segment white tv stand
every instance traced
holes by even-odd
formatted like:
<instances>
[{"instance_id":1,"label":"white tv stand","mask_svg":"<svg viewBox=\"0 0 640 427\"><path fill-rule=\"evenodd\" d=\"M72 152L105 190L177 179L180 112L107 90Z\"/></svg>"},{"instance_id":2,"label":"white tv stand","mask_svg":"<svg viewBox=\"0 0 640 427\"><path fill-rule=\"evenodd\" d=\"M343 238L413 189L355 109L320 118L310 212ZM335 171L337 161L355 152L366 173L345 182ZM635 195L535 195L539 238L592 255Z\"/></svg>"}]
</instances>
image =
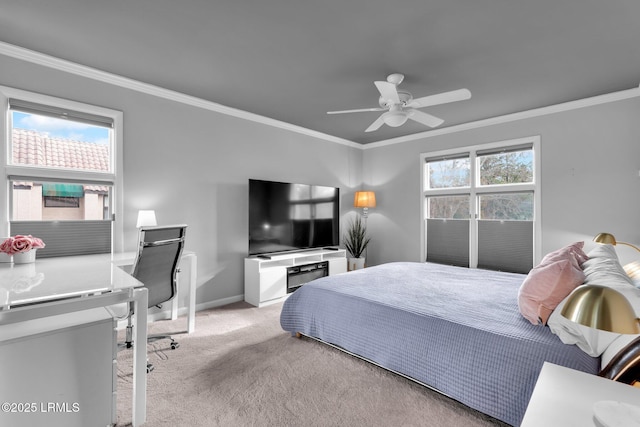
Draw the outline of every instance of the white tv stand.
<instances>
[{"instance_id":1,"label":"white tv stand","mask_svg":"<svg viewBox=\"0 0 640 427\"><path fill-rule=\"evenodd\" d=\"M339 274L347 271L346 251L342 249L333 250L327 249L312 250L290 253L268 255L268 257L255 257L245 258L244 267L245 276L244 281L244 297L245 301L255 306L260 307L280 301L287 297L287 268L325 261L329 262L329 275Z\"/></svg>"}]
</instances>

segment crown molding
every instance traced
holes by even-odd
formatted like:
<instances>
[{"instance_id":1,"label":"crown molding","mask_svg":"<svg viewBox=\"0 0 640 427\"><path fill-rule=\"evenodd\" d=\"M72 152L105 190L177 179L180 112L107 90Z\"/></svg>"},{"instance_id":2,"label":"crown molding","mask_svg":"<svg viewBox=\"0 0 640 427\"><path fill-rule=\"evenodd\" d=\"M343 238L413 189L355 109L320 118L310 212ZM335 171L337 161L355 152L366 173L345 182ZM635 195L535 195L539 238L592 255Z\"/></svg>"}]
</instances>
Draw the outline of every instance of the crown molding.
<instances>
[{"instance_id":1,"label":"crown molding","mask_svg":"<svg viewBox=\"0 0 640 427\"><path fill-rule=\"evenodd\" d=\"M640 96L640 87L629 89L611 93L553 105L495 117L448 127L380 141L364 145L363 150L371 149L443 135L459 132L526 119L603 104L623 100Z\"/></svg>"},{"instance_id":2,"label":"crown molding","mask_svg":"<svg viewBox=\"0 0 640 427\"><path fill-rule=\"evenodd\" d=\"M363 150L371 149L485 127L582 108L623 100L640 96L640 88L635 88L539 108L504 115L462 124L379 141L366 144L362 144L288 123L234 108L139 81L72 62L14 45L0 41L0 54L28 62L128 89L200 108L305 135L322 140L339 144Z\"/></svg>"},{"instance_id":3,"label":"crown molding","mask_svg":"<svg viewBox=\"0 0 640 427\"><path fill-rule=\"evenodd\" d=\"M132 79L48 55L4 42L0 42L0 54L28 62L109 84L204 109L281 129L302 134L319 139L344 145L354 148L362 148L361 144L348 140L288 123L245 111L229 107L213 102Z\"/></svg>"}]
</instances>

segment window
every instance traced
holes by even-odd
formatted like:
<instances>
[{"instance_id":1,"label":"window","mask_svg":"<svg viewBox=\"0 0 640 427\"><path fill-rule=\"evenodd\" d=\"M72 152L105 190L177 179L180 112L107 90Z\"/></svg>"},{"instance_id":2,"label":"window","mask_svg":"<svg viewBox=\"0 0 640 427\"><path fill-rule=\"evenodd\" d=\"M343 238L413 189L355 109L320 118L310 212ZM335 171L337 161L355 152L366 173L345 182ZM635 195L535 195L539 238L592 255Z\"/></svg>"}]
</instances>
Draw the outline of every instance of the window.
<instances>
[{"instance_id":1,"label":"window","mask_svg":"<svg viewBox=\"0 0 640 427\"><path fill-rule=\"evenodd\" d=\"M0 97L5 109L3 123L2 178L7 183L0 192L0 196L10 208L0 216L6 235L25 234L36 235L45 241L46 247L38 252L38 256L54 256L110 252L114 249L121 250L121 225L114 220L122 208L114 203L121 195L121 167L122 139L119 127L123 113L103 108L0 86Z\"/></svg>"},{"instance_id":2,"label":"window","mask_svg":"<svg viewBox=\"0 0 640 427\"><path fill-rule=\"evenodd\" d=\"M434 160L427 163L427 179L425 183L427 189L450 188L466 188L470 186L470 161L469 157L462 157L460 158L449 158L438 160Z\"/></svg>"},{"instance_id":3,"label":"window","mask_svg":"<svg viewBox=\"0 0 640 427\"><path fill-rule=\"evenodd\" d=\"M536 236L539 231L539 191L536 186L539 181L538 163L539 137L533 137L475 147L465 150L423 154L423 212L424 224L423 259L432 262L526 273L531 269L538 250L535 245L539 240Z\"/></svg>"}]
</instances>

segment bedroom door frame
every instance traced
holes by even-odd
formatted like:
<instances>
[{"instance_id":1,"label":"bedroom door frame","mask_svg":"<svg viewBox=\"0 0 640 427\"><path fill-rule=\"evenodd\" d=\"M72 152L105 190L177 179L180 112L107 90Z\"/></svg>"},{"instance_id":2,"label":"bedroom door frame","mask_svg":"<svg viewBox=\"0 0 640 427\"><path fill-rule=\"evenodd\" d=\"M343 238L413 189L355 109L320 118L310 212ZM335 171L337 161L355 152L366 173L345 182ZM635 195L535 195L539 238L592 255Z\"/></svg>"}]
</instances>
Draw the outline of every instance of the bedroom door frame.
<instances>
[{"instance_id":1,"label":"bedroom door frame","mask_svg":"<svg viewBox=\"0 0 640 427\"><path fill-rule=\"evenodd\" d=\"M470 196L469 240L469 267L477 269L478 261L478 194L482 194L485 190L479 190L475 187L467 188L458 188L442 190L425 190L425 165L428 159L439 158L456 157L462 154L468 154L470 159L471 177L476 177L476 162L477 152L483 152L489 150L509 149L518 146L531 145L533 150L533 169L534 173L533 184L510 184L509 191L533 191L534 196L533 223L533 254L532 265L536 265L541 259L541 173L541 139L539 135L469 146L452 149L420 153L420 204L421 214L420 233L421 239L420 246L421 250L420 259L425 262L427 254L427 235L425 197L441 194L453 195L457 194Z\"/></svg>"}]
</instances>

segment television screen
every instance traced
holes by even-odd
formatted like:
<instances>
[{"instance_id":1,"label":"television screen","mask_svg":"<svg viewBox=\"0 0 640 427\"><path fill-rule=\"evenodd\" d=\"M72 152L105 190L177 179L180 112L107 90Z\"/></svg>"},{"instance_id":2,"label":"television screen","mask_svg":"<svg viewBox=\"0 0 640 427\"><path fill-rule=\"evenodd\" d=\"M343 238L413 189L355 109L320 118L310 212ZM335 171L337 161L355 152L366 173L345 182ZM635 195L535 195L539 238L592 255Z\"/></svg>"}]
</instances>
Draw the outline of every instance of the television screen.
<instances>
[{"instance_id":1,"label":"television screen","mask_svg":"<svg viewBox=\"0 0 640 427\"><path fill-rule=\"evenodd\" d=\"M323 186L277 182L249 179L249 255L254 255L324 247L334 247L339 245L339 188Z\"/></svg>"}]
</instances>

